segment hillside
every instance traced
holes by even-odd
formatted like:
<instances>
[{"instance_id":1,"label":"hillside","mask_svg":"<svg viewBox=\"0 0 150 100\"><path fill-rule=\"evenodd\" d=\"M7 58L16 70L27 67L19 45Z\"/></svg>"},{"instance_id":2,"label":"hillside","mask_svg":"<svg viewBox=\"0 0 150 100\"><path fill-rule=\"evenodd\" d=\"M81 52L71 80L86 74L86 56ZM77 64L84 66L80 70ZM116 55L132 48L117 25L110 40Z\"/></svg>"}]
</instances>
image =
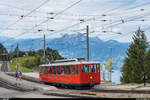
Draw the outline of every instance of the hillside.
<instances>
[{"instance_id":1,"label":"hillside","mask_svg":"<svg viewBox=\"0 0 150 100\"><path fill-rule=\"evenodd\" d=\"M112 46L112 56L114 59L113 65L115 68L116 69L120 69L122 66L124 58L126 55L126 50L129 46L130 43L121 43L117 41L113 40L105 41L98 39L100 38L95 37L91 37L89 38L90 56L90 60L94 60L99 61L102 63L107 63L107 61L110 56L110 50L108 47ZM51 39L46 39L46 46L51 48L54 49L58 50L61 55L66 58L72 58L79 57L86 58L86 36L84 36L80 33L76 34L74 34L70 35L66 34L59 38ZM42 38L38 38L40 39L24 39L12 40L7 42L6 41L4 45L10 47L12 46L10 45L14 45L14 48L16 45L18 40L19 45L19 49L22 50L26 51L29 50L36 50L44 48L42 42L43 44ZM2 41L1 39L0 42Z\"/></svg>"},{"instance_id":2,"label":"hillside","mask_svg":"<svg viewBox=\"0 0 150 100\"><path fill-rule=\"evenodd\" d=\"M29 68L28 69L25 65L24 67L24 64L26 60L31 60L31 61L35 59L35 57L19 57L19 68L21 68L21 71L24 72L33 72L33 70ZM17 58L14 58L12 62L11 64L10 62L10 68L12 72L15 72L16 70L17 62ZM35 69L35 71L36 71L36 70Z\"/></svg>"}]
</instances>

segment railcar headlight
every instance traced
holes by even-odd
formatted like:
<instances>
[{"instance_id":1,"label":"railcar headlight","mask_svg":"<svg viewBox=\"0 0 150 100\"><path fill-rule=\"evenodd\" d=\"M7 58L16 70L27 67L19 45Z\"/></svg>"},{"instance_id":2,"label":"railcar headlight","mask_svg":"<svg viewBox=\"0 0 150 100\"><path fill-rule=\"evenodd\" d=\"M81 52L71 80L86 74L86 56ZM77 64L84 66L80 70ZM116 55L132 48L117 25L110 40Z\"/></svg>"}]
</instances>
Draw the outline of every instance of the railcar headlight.
<instances>
[{"instance_id":1,"label":"railcar headlight","mask_svg":"<svg viewBox=\"0 0 150 100\"><path fill-rule=\"evenodd\" d=\"M91 77L90 75L90 79L93 79L92 75Z\"/></svg>"}]
</instances>

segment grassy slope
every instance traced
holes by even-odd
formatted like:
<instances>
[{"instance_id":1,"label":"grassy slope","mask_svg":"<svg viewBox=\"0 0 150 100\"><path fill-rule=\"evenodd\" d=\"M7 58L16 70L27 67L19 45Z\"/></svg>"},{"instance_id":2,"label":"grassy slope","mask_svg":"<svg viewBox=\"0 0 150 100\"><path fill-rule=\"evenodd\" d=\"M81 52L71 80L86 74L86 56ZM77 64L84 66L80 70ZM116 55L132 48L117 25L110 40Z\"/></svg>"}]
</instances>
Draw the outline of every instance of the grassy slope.
<instances>
[{"instance_id":1,"label":"grassy slope","mask_svg":"<svg viewBox=\"0 0 150 100\"><path fill-rule=\"evenodd\" d=\"M26 59L30 59L30 60L34 58L35 57L20 57L19 60L19 68L21 68L22 72L35 72L33 70L22 65L22 64ZM18 58L13 59L12 65L10 62L11 71L14 72L16 71L17 59Z\"/></svg>"}]
</instances>

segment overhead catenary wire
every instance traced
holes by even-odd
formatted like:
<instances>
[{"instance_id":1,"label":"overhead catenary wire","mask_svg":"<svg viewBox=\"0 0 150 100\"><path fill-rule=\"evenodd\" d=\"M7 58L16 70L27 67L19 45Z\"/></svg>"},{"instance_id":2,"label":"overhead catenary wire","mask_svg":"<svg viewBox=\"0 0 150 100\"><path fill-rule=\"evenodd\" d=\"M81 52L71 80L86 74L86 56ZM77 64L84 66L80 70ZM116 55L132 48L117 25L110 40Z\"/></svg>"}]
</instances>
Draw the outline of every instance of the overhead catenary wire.
<instances>
[{"instance_id":1,"label":"overhead catenary wire","mask_svg":"<svg viewBox=\"0 0 150 100\"><path fill-rule=\"evenodd\" d=\"M150 4L150 2L147 3L141 4L137 6L132 7L125 9L125 12L126 10L131 10L131 9L134 9L142 6ZM92 20L95 19L95 17L92 18L89 18L90 19L84 20L84 21L75 24L70 26L75 26ZM116 8L110 10L104 11L104 13L109 13L109 12L113 12L115 10L120 7L116 7ZM70 28L70 27L64 28L64 30ZM87 29L84 28L84 29L82 29L82 31ZM102 18L103 16L99 17ZM117 14L118 12L116 12ZM60 31L58 31L59 33ZM121 7L121 6L120 6ZM115 13L114 14L115 14ZM63 30L63 29L62 29ZM79 31L79 30L78 30Z\"/></svg>"},{"instance_id":2,"label":"overhead catenary wire","mask_svg":"<svg viewBox=\"0 0 150 100\"><path fill-rule=\"evenodd\" d=\"M67 7L68 7L57 13L53 17L59 16L58 15L62 14L64 12L69 9L81 2L82 0L80 0ZM26 33L33 29L33 28L35 28L48 21L48 20L50 20L50 18L47 19L48 19L41 22L41 23L31 28L30 30L27 31L22 33L23 34L17 35L16 37L18 37L25 34ZM5 43L7 41L13 39L13 38L10 38L9 39L1 43ZM31 12L33 12L33 10ZM49 1L49 0L48 0ZM43 5L43 4L42 4ZM39 8L39 7L38 7ZM34 9L35 10L35 9Z\"/></svg>"},{"instance_id":3,"label":"overhead catenary wire","mask_svg":"<svg viewBox=\"0 0 150 100\"><path fill-rule=\"evenodd\" d=\"M108 11L109 12L110 12L120 7L122 6L120 6L118 7L117 7L113 9ZM79 2L80 2L80 1L79 0ZM78 3L78 2L77 1L77 3ZM106 10L106 12L107 12L107 11ZM57 15L57 14L56 13L56 15ZM87 21L88 21L88 20L87 19ZM79 24L80 24L80 23L79 22Z\"/></svg>"},{"instance_id":4,"label":"overhead catenary wire","mask_svg":"<svg viewBox=\"0 0 150 100\"><path fill-rule=\"evenodd\" d=\"M115 26L122 24L133 21L133 20L142 18L148 16L150 16L150 12L148 13L146 13L142 15L138 16L130 17L129 19L125 19L127 20L123 23L120 21L120 23L112 24L114 25L107 26L107 28ZM118 22L118 21L117 20L117 22ZM98 32L98 31L97 30L97 32Z\"/></svg>"},{"instance_id":5,"label":"overhead catenary wire","mask_svg":"<svg viewBox=\"0 0 150 100\"><path fill-rule=\"evenodd\" d=\"M5 31L5 30L6 29L14 25L23 19L31 14L38 9L45 4L51 0L47 0L45 1L39 6L34 9L25 15L24 15L16 21L13 23L7 26L7 27L3 30L1 31L0 32L1 34L4 30Z\"/></svg>"},{"instance_id":6,"label":"overhead catenary wire","mask_svg":"<svg viewBox=\"0 0 150 100\"><path fill-rule=\"evenodd\" d=\"M58 32L60 32L59 30ZM63 30L62 29L62 31L63 31Z\"/></svg>"},{"instance_id":7,"label":"overhead catenary wire","mask_svg":"<svg viewBox=\"0 0 150 100\"><path fill-rule=\"evenodd\" d=\"M130 32L122 34L121 37L124 36L131 34L133 34L137 31L130 31ZM115 39L113 38L117 39L115 38L120 37L120 35L116 35L118 36L112 36L111 38L107 37L109 38L103 38L106 40L111 39ZM145 31L150 30L150 26L149 26L145 28L142 28L142 31Z\"/></svg>"},{"instance_id":8,"label":"overhead catenary wire","mask_svg":"<svg viewBox=\"0 0 150 100\"><path fill-rule=\"evenodd\" d=\"M139 15L139 16L136 15L136 16L133 16L126 19L126 21L123 24L121 20L117 20L117 21L108 24L104 24L104 25L109 25L109 26L107 26L107 28L106 29L110 27L117 26L117 25L125 24L125 23L135 20L135 19L139 19L144 17L149 16L150 13L146 13L142 15ZM71 27L78 25L79 23L76 24L74 24L68 27L64 28L60 30L55 32L53 32L53 35L55 33L61 32ZM90 28L90 30L93 29L93 28ZM94 32L90 32L90 33L94 33ZM83 22L80 22L80 23L83 23ZM82 30L83 31L84 29ZM113 24L111 25L111 24ZM94 28L95 28L95 27ZM97 31L98 32L98 31ZM51 35L51 34L50 34ZM47 35L48 36L48 35Z\"/></svg>"},{"instance_id":9,"label":"overhead catenary wire","mask_svg":"<svg viewBox=\"0 0 150 100\"><path fill-rule=\"evenodd\" d=\"M77 2L78 4L81 0L78 2ZM59 14L58 12L55 16L58 14ZM66 8L67 9L70 7ZM75 2L75 4L76 4L76 3ZM64 10L65 12L65 9ZM62 10L62 12L63 12L63 11ZM14 24L14 23L13 22L13 24Z\"/></svg>"},{"instance_id":10,"label":"overhead catenary wire","mask_svg":"<svg viewBox=\"0 0 150 100\"><path fill-rule=\"evenodd\" d=\"M6 6L4 7L14 8L18 10L25 11L32 11L30 9L26 8L26 9L12 5L6 4L2 3L4 4L0 3L0 6ZM35 11L36 13L40 13L45 14L46 12L39 11Z\"/></svg>"}]
</instances>

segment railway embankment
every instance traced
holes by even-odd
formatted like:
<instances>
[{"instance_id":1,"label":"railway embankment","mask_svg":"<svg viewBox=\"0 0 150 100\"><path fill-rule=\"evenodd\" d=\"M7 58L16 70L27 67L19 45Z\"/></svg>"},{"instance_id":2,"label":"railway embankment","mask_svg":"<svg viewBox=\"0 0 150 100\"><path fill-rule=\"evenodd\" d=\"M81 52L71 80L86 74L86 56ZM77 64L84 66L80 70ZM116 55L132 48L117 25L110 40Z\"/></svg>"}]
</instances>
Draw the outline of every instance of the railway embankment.
<instances>
[{"instance_id":1,"label":"railway embankment","mask_svg":"<svg viewBox=\"0 0 150 100\"><path fill-rule=\"evenodd\" d=\"M43 95L56 95L61 96L78 97L98 97L107 98L112 97L116 98L117 97L122 98L146 97L150 97L149 95L150 93L150 84L147 83L145 88L143 84L128 84L118 85L108 81L104 81L102 80L101 84L96 86L93 88L89 90L80 90L64 89L59 89L53 86L42 84L40 83L39 78L39 74L34 72L31 73L23 73L23 79L20 83L22 84L18 85L18 86L22 88L35 90L46 90ZM0 80L13 84L16 84L16 80L14 76L14 72L9 72L5 73L0 73Z\"/></svg>"},{"instance_id":2,"label":"railway embankment","mask_svg":"<svg viewBox=\"0 0 150 100\"><path fill-rule=\"evenodd\" d=\"M10 75L8 75L8 73L1 72L0 75L0 80L11 84L14 85L18 86L17 87L29 90L54 90L58 89L53 86L51 86L47 85L34 82L25 80L16 80L16 78ZM13 74L12 72L11 74Z\"/></svg>"},{"instance_id":3,"label":"railway embankment","mask_svg":"<svg viewBox=\"0 0 150 100\"><path fill-rule=\"evenodd\" d=\"M145 93L148 91L150 94L150 84L147 83L146 87L145 88L143 84L134 84L136 83L128 84L118 85L111 82L104 80L106 81L102 80L100 85L95 86L94 89L100 91L98 90L105 91L111 91L111 89L114 93L115 89L117 92L117 90L121 91L119 90L127 92L126 91L126 90L129 91L147 91ZM39 80L39 73L37 72L32 72L30 73L23 73L23 79L28 80L34 82L41 83ZM6 73L12 76L14 76L14 74L15 73L11 72Z\"/></svg>"}]
</instances>

